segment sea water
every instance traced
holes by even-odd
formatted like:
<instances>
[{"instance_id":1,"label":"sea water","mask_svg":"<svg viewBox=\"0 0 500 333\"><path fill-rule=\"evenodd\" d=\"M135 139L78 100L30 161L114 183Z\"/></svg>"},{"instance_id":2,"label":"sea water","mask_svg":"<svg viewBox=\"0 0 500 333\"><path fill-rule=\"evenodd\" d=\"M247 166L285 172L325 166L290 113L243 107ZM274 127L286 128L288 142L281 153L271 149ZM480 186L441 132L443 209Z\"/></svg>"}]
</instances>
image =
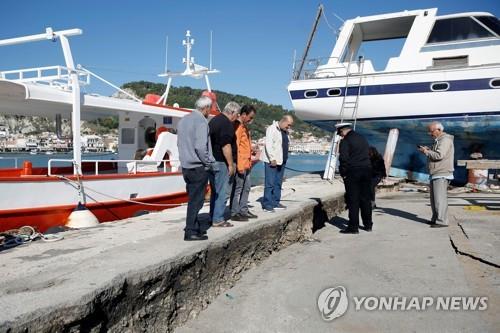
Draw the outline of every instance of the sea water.
<instances>
[{"instance_id":1,"label":"sea water","mask_svg":"<svg viewBox=\"0 0 500 333\"><path fill-rule=\"evenodd\" d=\"M327 155L302 154L300 155L290 155L286 164L285 175L285 179L299 174L307 173L323 172L326 164ZM49 155L41 153L34 155L27 153L0 153L0 168L14 168L17 160L17 167L22 169L23 161L31 161L34 167L47 167L49 159L72 159L72 153L56 153ZM264 184L264 163L259 161L253 168L251 174L252 186ZM118 155L111 153L96 153L94 154L83 154L82 160L88 159L93 160L109 160L118 159ZM70 166L70 163L65 163L59 162L54 164L58 166Z\"/></svg>"}]
</instances>

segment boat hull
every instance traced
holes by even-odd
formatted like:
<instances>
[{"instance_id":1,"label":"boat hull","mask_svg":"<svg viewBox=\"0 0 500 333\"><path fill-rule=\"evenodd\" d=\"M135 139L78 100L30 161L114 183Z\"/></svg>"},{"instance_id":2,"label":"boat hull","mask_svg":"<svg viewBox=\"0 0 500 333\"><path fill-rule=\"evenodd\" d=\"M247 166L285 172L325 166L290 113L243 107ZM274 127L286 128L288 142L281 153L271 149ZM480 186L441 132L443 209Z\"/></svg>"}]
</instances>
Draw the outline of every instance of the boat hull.
<instances>
[{"instance_id":1,"label":"boat hull","mask_svg":"<svg viewBox=\"0 0 500 333\"><path fill-rule=\"evenodd\" d=\"M294 110L297 116L306 121L331 120L347 120L355 118L360 121L369 120L414 119L455 117L477 115L500 115L500 66L480 66L473 68L435 71L414 71L394 73L379 73L362 76L359 100L355 115L352 109L345 108L342 112L346 81L346 77L292 81L288 88ZM349 87L347 93L346 101L355 101L358 87ZM447 91L434 91L435 84L446 83L450 86ZM317 97L306 98L306 93L317 90ZM341 92L338 96L328 96L328 92L334 92L331 88Z\"/></svg>"},{"instance_id":2,"label":"boat hull","mask_svg":"<svg viewBox=\"0 0 500 333\"><path fill-rule=\"evenodd\" d=\"M447 117L430 117L423 119L395 119L364 121L357 122L355 130L365 136L371 145L376 147L383 154L390 129L395 128L399 129L399 136L394 156L390 175L426 182L428 181L428 176L425 157L417 151L416 144L432 146L433 141L427 132L426 125L432 121L438 121L442 123L446 132L454 136L455 152L455 161L462 159L470 159L470 153L480 151L486 159L500 159L500 147L498 143L500 130L500 115L483 116ZM461 184L467 181L466 169L462 167L455 167L454 177L456 182ZM309 121L313 125L330 130L338 120L323 121Z\"/></svg>"},{"instance_id":3,"label":"boat hull","mask_svg":"<svg viewBox=\"0 0 500 333\"><path fill-rule=\"evenodd\" d=\"M380 151L384 151L388 133L391 128L399 128L399 138L391 171L391 175L422 181L428 181L425 157L416 150L416 144L432 145L432 139L427 135L426 125L433 121L439 121L443 123L446 132L455 136L455 159L469 159L472 152L480 151L486 159L495 159L500 157L500 147L498 143L500 136L500 65L488 65L456 69L429 70L363 75L356 114L351 108L341 112L344 97L346 78L342 77L293 81L289 86L290 96L297 116L310 123L331 132L335 131L335 124L341 121L356 121L356 130L367 137L370 143ZM460 183L464 183L466 179L465 169L461 168L455 171L455 178ZM355 101L358 88L350 87L347 91L346 101ZM448 91L432 91L435 83L448 83ZM328 90L338 87L341 91L340 96L328 96ZM313 98L305 98L306 91L317 90L319 94Z\"/></svg>"},{"instance_id":4,"label":"boat hull","mask_svg":"<svg viewBox=\"0 0 500 333\"><path fill-rule=\"evenodd\" d=\"M21 176L17 177L6 177L0 178L0 184L4 190L0 194L0 231L18 228L25 225L32 225L42 232L52 227L65 225L71 212L84 197L88 209L102 222L118 220L134 216L143 211L156 211L179 206L188 201L184 180L181 173L154 173L152 174L83 176L81 180L83 187L83 193L79 194L77 185L79 181L74 177Z\"/></svg>"}]
</instances>

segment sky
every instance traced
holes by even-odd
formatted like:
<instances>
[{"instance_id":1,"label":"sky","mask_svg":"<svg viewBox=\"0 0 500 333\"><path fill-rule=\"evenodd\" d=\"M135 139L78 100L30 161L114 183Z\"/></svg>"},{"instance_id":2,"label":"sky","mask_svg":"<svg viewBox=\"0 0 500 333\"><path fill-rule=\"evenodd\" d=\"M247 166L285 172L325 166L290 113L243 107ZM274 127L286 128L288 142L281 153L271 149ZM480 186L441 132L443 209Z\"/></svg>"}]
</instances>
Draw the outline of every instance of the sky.
<instances>
[{"instance_id":1,"label":"sky","mask_svg":"<svg viewBox=\"0 0 500 333\"><path fill-rule=\"evenodd\" d=\"M166 39L168 35L168 70L181 71L185 68L181 61L186 52L181 42L189 29L195 41L193 54L196 63L209 67L210 30L213 34L213 67L222 72L211 76L212 89L249 96L271 104L279 104L290 110L291 106L286 87L291 78L294 50L299 58L302 54L314 20L319 2L303 0L255 0L251 1L225 0L200 1L188 0L121 0L117 1L105 0L0 0L0 39L44 33L47 26L57 30L79 28L83 30L83 35L71 37L70 42L75 63L83 66L119 86L127 82L142 80L165 83L165 79L157 76L165 70ZM343 24L337 17L344 19L414 9L438 8L438 15L469 11L486 11L500 17L500 1L496 0L421 0L361 0L357 1L324 1L325 13L329 25L322 19L308 58L329 57L335 41L335 30ZM33 43L0 47L0 71L65 64L59 42L44 41ZM394 54L397 44L394 48L374 49L371 57L377 67L383 67L385 59ZM173 86L190 86L194 88L205 88L204 80L174 79ZM109 96L114 91L92 80L93 84L85 90Z\"/></svg>"}]
</instances>

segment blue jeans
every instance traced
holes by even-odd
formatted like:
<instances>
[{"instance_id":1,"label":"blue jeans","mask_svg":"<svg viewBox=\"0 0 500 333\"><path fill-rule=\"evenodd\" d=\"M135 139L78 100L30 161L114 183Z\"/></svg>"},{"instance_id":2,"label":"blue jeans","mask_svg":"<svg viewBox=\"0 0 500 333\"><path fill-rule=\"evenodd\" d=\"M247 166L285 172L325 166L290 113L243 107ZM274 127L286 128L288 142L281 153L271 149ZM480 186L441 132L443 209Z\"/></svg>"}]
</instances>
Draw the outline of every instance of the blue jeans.
<instances>
[{"instance_id":1,"label":"blue jeans","mask_svg":"<svg viewBox=\"0 0 500 333\"><path fill-rule=\"evenodd\" d=\"M217 161L215 164L218 171L211 171L209 175L211 189L210 208L210 216L213 223L217 223L225 221L224 215L225 211L227 197L226 196L226 192L228 184L229 179L228 168L224 162Z\"/></svg>"},{"instance_id":2,"label":"blue jeans","mask_svg":"<svg viewBox=\"0 0 500 333\"><path fill-rule=\"evenodd\" d=\"M271 209L276 207L280 203L282 182L283 177L285 168L285 164L278 166L273 167L268 163L264 163L265 177L265 181L264 194L262 204L263 209Z\"/></svg>"}]
</instances>

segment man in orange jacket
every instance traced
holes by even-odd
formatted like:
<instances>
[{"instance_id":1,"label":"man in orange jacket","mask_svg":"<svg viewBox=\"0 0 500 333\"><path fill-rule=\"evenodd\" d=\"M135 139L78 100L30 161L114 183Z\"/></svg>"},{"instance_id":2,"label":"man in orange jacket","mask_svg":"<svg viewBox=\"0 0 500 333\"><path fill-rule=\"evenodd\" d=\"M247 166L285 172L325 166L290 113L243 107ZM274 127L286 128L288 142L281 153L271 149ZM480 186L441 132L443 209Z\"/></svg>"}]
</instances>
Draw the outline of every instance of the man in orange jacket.
<instances>
[{"instance_id":1,"label":"man in orange jacket","mask_svg":"<svg viewBox=\"0 0 500 333\"><path fill-rule=\"evenodd\" d=\"M252 145L251 138L248 126L254 119L256 112L255 106L249 105L244 105L240 111L240 115L236 123L236 140L237 152L236 171L231 199L231 219L234 221L248 221L249 218L257 218L257 216L249 211L248 206L248 201L249 193L251 188L250 175L252 164L251 158L252 156Z\"/></svg>"}]
</instances>

